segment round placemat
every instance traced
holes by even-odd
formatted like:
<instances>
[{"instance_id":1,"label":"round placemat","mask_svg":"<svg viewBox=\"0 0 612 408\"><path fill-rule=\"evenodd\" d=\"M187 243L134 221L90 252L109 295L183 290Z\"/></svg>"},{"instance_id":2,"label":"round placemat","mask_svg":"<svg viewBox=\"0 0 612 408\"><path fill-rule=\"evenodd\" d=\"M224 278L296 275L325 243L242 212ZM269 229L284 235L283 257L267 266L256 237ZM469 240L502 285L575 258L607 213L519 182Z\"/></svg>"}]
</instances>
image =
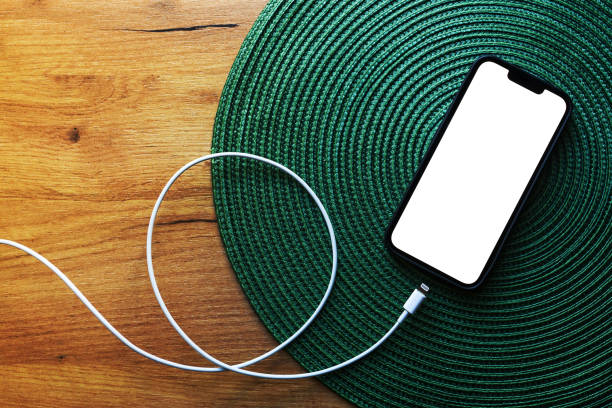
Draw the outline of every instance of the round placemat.
<instances>
[{"instance_id":1,"label":"round placemat","mask_svg":"<svg viewBox=\"0 0 612 408\"><path fill-rule=\"evenodd\" d=\"M249 32L229 75L217 112L212 151L241 151L261 155L283 163L304 178L320 196L336 228L339 250L339 277L330 301L319 319L288 350L306 370L316 370L347 359L372 344L395 322L409 293L423 280L432 288L424 305L373 355L337 373L320 378L332 389L359 406L475 407L480 406L604 406L610 393L612 252L611 20L611 4L604 1L302 1L272 0ZM458 290L393 258L383 244L384 232L453 97L476 57L490 53L524 68L566 91L574 103L573 113L484 286L475 291ZM227 159L213 163L214 198L220 231L236 276L263 323L279 341L287 337L305 321L323 293L328 279L331 257L325 226L314 204L299 187L275 170L247 161Z\"/></svg>"}]
</instances>

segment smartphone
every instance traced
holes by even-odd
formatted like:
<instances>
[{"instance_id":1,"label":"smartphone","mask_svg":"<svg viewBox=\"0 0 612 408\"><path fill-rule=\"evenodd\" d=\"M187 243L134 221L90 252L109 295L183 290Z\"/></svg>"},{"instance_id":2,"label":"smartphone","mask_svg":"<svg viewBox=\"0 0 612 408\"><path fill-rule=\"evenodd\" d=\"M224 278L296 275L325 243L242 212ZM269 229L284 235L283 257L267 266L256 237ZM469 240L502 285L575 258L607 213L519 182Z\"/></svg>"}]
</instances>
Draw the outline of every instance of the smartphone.
<instances>
[{"instance_id":1,"label":"smartphone","mask_svg":"<svg viewBox=\"0 0 612 408\"><path fill-rule=\"evenodd\" d=\"M570 114L571 102L565 93L518 67L493 56L483 56L474 63L449 109L387 230L386 243L393 253L425 270L462 288L471 289L480 285L491 268L531 188Z\"/></svg>"}]
</instances>

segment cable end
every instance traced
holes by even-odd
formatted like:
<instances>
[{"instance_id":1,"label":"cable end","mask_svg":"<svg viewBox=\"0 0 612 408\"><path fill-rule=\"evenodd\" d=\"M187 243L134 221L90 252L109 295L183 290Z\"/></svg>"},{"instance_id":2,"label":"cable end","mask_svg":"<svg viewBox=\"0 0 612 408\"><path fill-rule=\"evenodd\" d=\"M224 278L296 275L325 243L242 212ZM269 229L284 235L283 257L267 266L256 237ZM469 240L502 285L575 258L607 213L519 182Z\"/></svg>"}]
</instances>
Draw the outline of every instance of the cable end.
<instances>
[{"instance_id":1,"label":"cable end","mask_svg":"<svg viewBox=\"0 0 612 408\"><path fill-rule=\"evenodd\" d=\"M414 314L426 297L429 290L429 288L426 284L422 283L419 288L415 289L414 290L403 306L406 311L411 314Z\"/></svg>"}]
</instances>

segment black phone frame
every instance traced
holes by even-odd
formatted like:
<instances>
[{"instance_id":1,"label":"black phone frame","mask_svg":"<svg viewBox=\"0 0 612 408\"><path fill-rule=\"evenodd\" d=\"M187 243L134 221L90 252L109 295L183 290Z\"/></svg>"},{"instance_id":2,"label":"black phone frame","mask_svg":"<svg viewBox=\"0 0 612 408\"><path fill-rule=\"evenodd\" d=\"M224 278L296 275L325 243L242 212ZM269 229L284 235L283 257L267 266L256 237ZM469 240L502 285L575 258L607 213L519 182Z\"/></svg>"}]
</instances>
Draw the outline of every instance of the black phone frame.
<instances>
[{"instance_id":1,"label":"black phone frame","mask_svg":"<svg viewBox=\"0 0 612 408\"><path fill-rule=\"evenodd\" d=\"M385 234L385 244L394 255L422 269L447 282L464 289L474 289L481 285L491 269L498 256L502 246L506 239L532 189L534 184L559 137L572 111L572 104L568 95L558 88L515 65L509 63L493 55L485 55L478 58L472 65L458 92L454 98L424 157L417 170L413 179L398 208L394 213L389 226ZM509 70L509 79L518 83L517 79L526 82L518 84L537 93L547 90L561 97L566 102L566 110L535 170L525 188L520 198L477 280L471 284L465 284L457 280L437 269L399 249L392 243L391 236L394 229L427 166L458 107L476 72L483 63L490 61L500 65Z\"/></svg>"}]
</instances>

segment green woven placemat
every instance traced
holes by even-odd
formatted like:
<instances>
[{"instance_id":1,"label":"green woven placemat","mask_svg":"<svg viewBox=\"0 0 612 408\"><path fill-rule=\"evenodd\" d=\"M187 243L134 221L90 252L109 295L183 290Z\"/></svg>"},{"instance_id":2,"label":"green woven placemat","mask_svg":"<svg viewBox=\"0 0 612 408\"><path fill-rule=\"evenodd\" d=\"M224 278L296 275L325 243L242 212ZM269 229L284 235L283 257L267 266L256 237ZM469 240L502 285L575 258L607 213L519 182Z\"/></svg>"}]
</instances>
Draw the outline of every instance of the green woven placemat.
<instances>
[{"instance_id":1,"label":"green woven placemat","mask_svg":"<svg viewBox=\"0 0 612 408\"><path fill-rule=\"evenodd\" d=\"M611 3L595 1L302 1L272 0L249 33L231 71L219 105L213 139L213 151L245 151L282 162L302 176L322 198L336 228L339 248L339 277L329 304L313 325L288 351L308 370L319 369L347 359L372 344L394 323L408 294L423 280L431 286L431 294L422 308L372 356L320 381L359 406L511 407L534 406L603 406L609 403L611 350L612 216ZM525 68L565 90L574 102L574 112L485 284L474 293L453 288L393 259L383 245L384 231L471 63L481 54L493 54ZM287 337L306 320L327 285L331 258L327 234L317 208L294 182L264 165L239 159L224 159L213 164L214 197L221 233L236 275L262 321L279 341Z\"/></svg>"}]
</instances>

